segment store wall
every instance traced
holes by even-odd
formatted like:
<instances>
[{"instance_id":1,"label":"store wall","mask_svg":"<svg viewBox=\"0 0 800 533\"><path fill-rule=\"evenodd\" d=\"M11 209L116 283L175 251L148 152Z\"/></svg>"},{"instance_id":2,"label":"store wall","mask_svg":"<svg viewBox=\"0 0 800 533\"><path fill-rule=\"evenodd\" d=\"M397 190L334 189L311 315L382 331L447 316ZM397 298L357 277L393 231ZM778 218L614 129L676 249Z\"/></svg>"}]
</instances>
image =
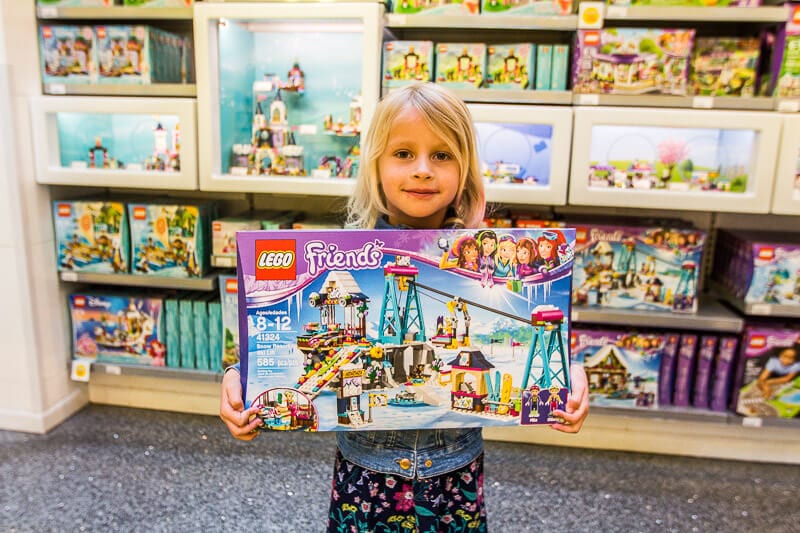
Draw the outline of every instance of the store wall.
<instances>
[{"instance_id":1,"label":"store wall","mask_svg":"<svg viewBox=\"0 0 800 533\"><path fill-rule=\"evenodd\" d=\"M55 271L52 228L50 221L50 190L35 183L28 111L29 97L40 94L34 1L0 0L0 144L0 346L0 428L32 432L45 432L62 421L86 403L86 387L70 382L65 353L67 327L63 295Z\"/></svg>"}]
</instances>

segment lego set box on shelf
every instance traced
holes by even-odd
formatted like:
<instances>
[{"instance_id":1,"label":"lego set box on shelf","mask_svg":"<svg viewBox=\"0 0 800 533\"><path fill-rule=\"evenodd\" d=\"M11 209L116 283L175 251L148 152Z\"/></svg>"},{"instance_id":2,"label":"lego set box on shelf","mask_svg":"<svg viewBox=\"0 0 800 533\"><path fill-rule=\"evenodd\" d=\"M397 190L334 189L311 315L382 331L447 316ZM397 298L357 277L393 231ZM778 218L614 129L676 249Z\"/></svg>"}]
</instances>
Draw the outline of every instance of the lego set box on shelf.
<instances>
[{"instance_id":1,"label":"lego set box on shelf","mask_svg":"<svg viewBox=\"0 0 800 533\"><path fill-rule=\"evenodd\" d=\"M114 273L127 273L130 269L130 235L127 209L124 203L106 199L79 199L53 201L53 215L58 271Z\"/></svg>"},{"instance_id":2,"label":"lego set box on shelf","mask_svg":"<svg viewBox=\"0 0 800 533\"><path fill-rule=\"evenodd\" d=\"M528 16L545 16L568 15L572 13L573 7L572 0L521 0L513 2L508 2L501 0L435 0L431 1L405 0L392 0L392 12L400 14L414 15L453 16L483 15Z\"/></svg>"},{"instance_id":3,"label":"lego set box on shelf","mask_svg":"<svg viewBox=\"0 0 800 533\"><path fill-rule=\"evenodd\" d=\"M743 339L743 348L736 377L734 406L737 413L749 417L771 417L794 418L800 417L800 330L766 325L751 324L746 327Z\"/></svg>"},{"instance_id":4,"label":"lego set box on shelf","mask_svg":"<svg viewBox=\"0 0 800 533\"><path fill-rule=\"evenodd\" d=\"M195 138L195 101L190 99L176 98L171 99L61 96L32 97L30 104L32 127L35 136L36 178L38 183L135 188L163 188L189 190L197 190Z\"/></svg>"},{"instance_id":5,"label":"lego set box on shelf","mask_svg":"<svg viewBox=\"0 0 800 533\"><path fill-rule=\"evenodd\" d=\"M502 90L521 90L562 91L567 89L569 44L544 44L523 43L501 44L473 42L446 42L389 40L383 43L383 64L382 85L387 88L398 87L421 81L431 81L455 89L473 89L482 88Z\"/></svg>"},{"instance_id":6,"label":"lego set box on shelf","mask_svg":"<svg viewBox=\"0 0 800 533\"><path fill-rule=\"evenodd\" d=\"M770 71L772 75L770 93L778 97L800 97L800 4L788 5L789 13L788 21L777 33L772 51L772 63Z\"/></svg>"},{"instance_id":7,"label":"lego set box on shelf","mask_svg":"<svg viewBox=\"0 0 800 533\"><path fill-rule=\"evenodd\" d=\"M222 305L219 294L213 293L174 293L164 298L166 353L166 367L194 369L222 372L225 355Z\"/></svg>"},{"instance_id":8,"label":"lego set box on shelf","mask_svg":"<svg viewBox=\"0 0 800 533\"><path fill-rule=\"evenodd\" d=\"M551 410L564 404L569 387L568 333L573 230L509 230L502 237L491 230L362 230L314 232L238 232L239 319L243 392L246 406L258 405L265 429L369 430L499 425L552 424ZM548 241L553 255L540 264L520 263L515 270L510 259L518 247L529 250L540 241Z\"/></svg>"},{"instance_id":9,"label":"lego set box on shelf","mask_svg":"<svg viewBox=\"0 0 800 533\"><path fill-rule=\"evenodd\" d=\"M192 82L193 64L191 39L147 25L99 25L95 26L59 25L41 25L40 30L40 52L43 83L78 84L124 84L187 83Z\"/></svg>"},{"instance_id":10,"label":"lego set box on shelf","mask_svg":"<svg viewBox=\"0 0 800 533\"><path fill-rule=\"evenodd\" d=\"M605 0L608 5L623 6L682 7L757 7L761 5L762 0Z\"/></svg>"},{"instance_id":11,"label":"lego set box on shelf","mask_svg":"<svg viewBox=\"0 0 800 533\"><path fill-rule=\"evenodd\" d=\"M770 208L782 121L781 115L775 113L637 108L609 108L575 107L574 112L572 159L569 198L571 204L665 209L767 213Z\"/></svg>"},{"instance_id":12,"label":"lego set box on shelf","mask_svg":"<svg viewBox=\"0 0 800 533\"><path fill-rule=\"evenodd\" d=\"M222 337L222 367L226 368L239 362L239 325L238 302L238 280L236 275L220 275L219 280L220 299L221 307Z\"/></svg>"},{"instance_id":13,"label":"lego set box on shelf","mask_svg":"<svg viewBox=\"0 0 800 533\"><path fill-rule=\"evenodd\" d=\"M747 304L774 304L800 306L800 237L797 233L735 230L724 230L720 229L717 234L712 278L717 281L736 298Z\"/></svg>"},{"instance_id":14,"label":"lego set box on shelf","mask_svg":"<svg viewBox=\"0 0 800 533\"><path fill-rule=\"evenodd\" d=\"M142 7L191 7L195 0L37 0L37 5L49 7L108 7L119 6Z\"/></svg>"},{"instance_id":15,"label":"lego set box on shelf","mask_svg":"<svg viewBox=\"0 0 800 533\"><path fill-rule=\"evenodd\" d=\"M236 252L236 232L241 231L265 229L291 229L294 223L303 218L303 214L297 211L263 210L244 213L236 216L219 218L212 221L212 254L216 257L232 258L235 266Z\"/></svg>"},{"instance_id":16,"label":"lego set box on shelf","mask_svg":"<svg viewBox=\"0 0 800 533\"><path fill-rule=\"evenodd\" d=\"M221 4L203 2L196 4L194 24L198 56L206 59L198 65L198 120L200 132L199 149L210 156L201 160L201 188L208 190L230 190L348 195L348 188L340 178L351 178L357 173L361 125L367 123L378 99L380 50L381 4L365 3L324 4L308 3ZM307 181L292 178L306 176L318 179Z\"/></svg>"}]
</instances>

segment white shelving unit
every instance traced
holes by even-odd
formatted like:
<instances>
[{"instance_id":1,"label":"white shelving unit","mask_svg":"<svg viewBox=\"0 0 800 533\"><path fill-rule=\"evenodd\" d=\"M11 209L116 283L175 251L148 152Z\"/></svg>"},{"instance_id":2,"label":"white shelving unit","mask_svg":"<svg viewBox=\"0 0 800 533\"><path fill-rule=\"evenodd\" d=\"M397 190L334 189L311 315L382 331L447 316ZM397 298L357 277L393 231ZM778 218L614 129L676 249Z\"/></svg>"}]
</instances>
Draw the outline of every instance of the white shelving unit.
<instances>
[{"instance_id":1,"label":"white shelving unit","mask_svg":"<svg viewBox=\"0 0 800 533\"><path fill-rule=\"evenodd\" d=\"M44 96L30 99L30 109L33 134L35 139L36 181L41 184L105 187L182 190L198 190L197 168L195 100L191 99L60 97ZM170 116L177 118L181 135L179 171L148 171L138 164L134 170L132 165L125 169L87 168L86 159L82 160L83 165L66 165L60 160L58 116L62 114L107 115L110 122L115 115L136 115L151 121L151 117ZM94 134L90 131L87 136L93 141ZM92 145L87 143L86 149L87 153ZM153 132L137 132L146 135Z\"/></svg>"},{"instance_id":2,"label":"white shelving unit","mask_svg":"<svg viewBox=\"0 0 800 533\"><path fill-rule=\"evenodd\" d=\"M774 191L771 208L771 212L776 214L793 215L800 215L800 115L787 115L782 116L783 123L778 162L776 168Z\"/></svg>"},{"instance_id":3,"label":"white shelving unit","mask_svg":"<svg viewBox=\"0 0 800 533\"><path fill-rule=\"evenodd\" d=\"M84 20L100 19L107 20L192 20L193 7L166 7L156 8L125 6L93 7L64 7L41 5L37 5L37 18L44 19L67 20L71 19Z\"/></svg>"}]
</instances>

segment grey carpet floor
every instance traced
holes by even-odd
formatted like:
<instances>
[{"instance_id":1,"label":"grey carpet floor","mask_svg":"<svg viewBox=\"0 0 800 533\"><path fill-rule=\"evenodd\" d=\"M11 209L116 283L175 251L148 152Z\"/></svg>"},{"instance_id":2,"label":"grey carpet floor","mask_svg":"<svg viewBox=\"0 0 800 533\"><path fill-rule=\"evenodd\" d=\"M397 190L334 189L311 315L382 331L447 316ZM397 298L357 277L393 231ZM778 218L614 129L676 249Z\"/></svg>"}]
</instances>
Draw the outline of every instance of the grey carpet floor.
<instances>
[{"instance_id":1,"label":"grey carpet floor","mask_svg":"<svg viewBox=\"0 0 800 533\"><path fill-rule=\"evenodd\" d=\"M332 434L267 434L248 444L231 439L219 418L103 406L89 406L44 436L0 431L0 532L33 531L247 531L316 532L324 530L335 445ZM502 443L486 441L485 483L490 532L573 531L720 531L795 532L800 530L800 466L793 466Z\"/></svg>"}]
</instances>

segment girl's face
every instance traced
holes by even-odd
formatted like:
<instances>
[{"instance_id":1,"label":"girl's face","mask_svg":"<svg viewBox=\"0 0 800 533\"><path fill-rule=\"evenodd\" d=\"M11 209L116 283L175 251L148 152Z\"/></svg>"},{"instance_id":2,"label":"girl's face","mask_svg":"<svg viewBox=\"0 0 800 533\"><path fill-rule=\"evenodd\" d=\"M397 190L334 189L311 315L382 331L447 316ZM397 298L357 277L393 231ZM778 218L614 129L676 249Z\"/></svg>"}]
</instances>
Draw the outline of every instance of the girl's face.
<instances>
[{"instance_id":1,"label":"girl's face","mask_svg":"<svg viewBox=\"0 0 800 533\"><path fill-rule=\"evenodd\" d=\"M384 194L389 212L388 222L393 225L405 225L415 228L441 228L448 207L453 204L459 187L460 175L459 165L444 140L435 134L425 123L421 115L415 109L407 108L400 112L393 123L386 147L377 162L379 181Z\"/></svg>"},{"instance_id":2,"label":"girl's face","mask_svg":"<svg viewBox=\"0 0 800 533\"><path fill-rule=\"evenodd\" d=\"M519 246L516 251L517 257L517 261L521 264L528 264L530 261L530 251L525 246Z\"/></svg>"},{"instance_id":3,"label":"girl's face","mask_svg":"<svg viewBox=\"0 0 800 533\"><path fill-rule=\"evenodd\" d=\"M553 246L554 246L552 242L545 240L538 243L538 251L541 257L545 258L549 258L552 256Z\"/></svg>"},{"instance_id":4,"label":"girl's face","mask_svg":"<svg viewBox=\"0 0 800 533\"><path fill-rule=\"evenodd\" d=\"M493 254L496 248L496 240L488 236L481 239L481 249L484 256L489 256Z\"/></svg>"},{"instance_id":5,"label":"girl's face","mask_svg":"<svg viewBox=\"0 0 800 533\"><path fill-rule=\"evenodd\" d=\"M498 253L501 258L507 261L513 259L515 251L515 244L509 241L503 241L498 246Z\"/></svg>"}]
</instances>

